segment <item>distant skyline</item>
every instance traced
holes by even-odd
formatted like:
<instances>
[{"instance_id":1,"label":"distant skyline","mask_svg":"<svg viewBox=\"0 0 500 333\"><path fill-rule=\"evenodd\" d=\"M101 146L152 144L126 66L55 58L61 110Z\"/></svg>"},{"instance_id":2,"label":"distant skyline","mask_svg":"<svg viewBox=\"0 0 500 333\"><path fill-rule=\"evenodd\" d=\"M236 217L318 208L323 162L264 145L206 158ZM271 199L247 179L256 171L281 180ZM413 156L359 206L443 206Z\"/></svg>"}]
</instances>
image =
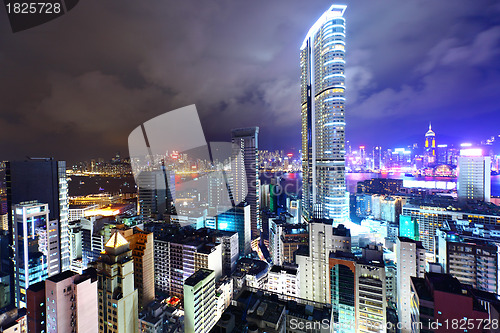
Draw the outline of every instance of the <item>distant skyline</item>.
<instances>
[{"instance_id":1,"label":"distant skyline","mask_svg":"<svg viewBox=\"0 0 500 333\"><path fill-rule=\"evenodd\" d=\"M0 71L0 159L20 159L26 156L51 156L73 162L111 156L117 151L127 157L127 136L134 128L157 115L195 103L201 115L203 128L209 141L229 141L231 128L260 126L260 149L300 149L300 104L298 51L308 29L332 3L346 4L347 35L346 70L347 101L346 112L346 137L354 147L361 145L391 147L421 143L430 121L440 143L479 141L500 133L500 96L500 2L491 0L442 2L438 1L308 1L236 2L228 0L200 2L194 1L149 3L125 0L122 1L83 1L67 15L41 26L12 35L4 9L4 20L0 20Z\"/></svg>"}]
</instances>

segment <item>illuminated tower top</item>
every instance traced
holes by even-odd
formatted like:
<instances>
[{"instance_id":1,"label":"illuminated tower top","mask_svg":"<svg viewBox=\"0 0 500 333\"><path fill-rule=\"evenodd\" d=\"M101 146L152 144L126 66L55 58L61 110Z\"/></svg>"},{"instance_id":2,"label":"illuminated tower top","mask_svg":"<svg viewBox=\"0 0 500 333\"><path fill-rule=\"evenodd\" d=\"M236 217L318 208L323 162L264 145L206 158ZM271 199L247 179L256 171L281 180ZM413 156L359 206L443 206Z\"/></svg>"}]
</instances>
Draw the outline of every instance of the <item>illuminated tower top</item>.
<instances>
[{"instance_id":1,"label":"illuminated tower top","mask_svg":"<svg viewBox=\"0 0 500 333\"><path fill-rule=\"evenodd\" d=\"M431 136L435 136L435 132L432 131L431 123L429 123L429 129L426 134L425 136L427 137Z\"/></svg>"},{"instance_id":2,"label":"illuminated tower top","mask_svg":"<svg viewBox=\"0 0 500 333\"><path fill-rule=\"evenodd\" d=\"M326 11L323 14L309 30L305 38L301 47L301 50L307 46L307 41L316 34L321 27L330 20L334 18L342 17L347 7L348 6L342 5L336 5L334 4Z\"/></svg>"},{"instance_id":3,"label":"illuminated tower top","mask_svg":"<svg viewBox=\"0 0 500 333\"><path fill-rule=\"evenodd\" d=\"M436 135L434 131L432 131L431 123L429 123L429 130L426 132L425 137L424 161L424 166L427 167L431 167L435 165L437 160L436 155Z\"/></svg>"}]
</instances>

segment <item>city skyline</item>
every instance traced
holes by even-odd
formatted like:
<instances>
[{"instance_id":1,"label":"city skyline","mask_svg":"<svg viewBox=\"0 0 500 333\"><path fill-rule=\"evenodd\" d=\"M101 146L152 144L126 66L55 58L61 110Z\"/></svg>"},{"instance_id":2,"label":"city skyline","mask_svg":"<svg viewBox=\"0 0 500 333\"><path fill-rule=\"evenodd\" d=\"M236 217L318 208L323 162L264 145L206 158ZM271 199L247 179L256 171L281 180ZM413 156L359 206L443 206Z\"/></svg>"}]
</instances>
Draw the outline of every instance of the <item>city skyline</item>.
<instances>
[{"instance_id":1,"label":"city skyline","mask_svg":"<svg viewBox=\"0 0 500 333\"><path fill-rule=\"evenodd\" d=\"M79 0L46 3L23 0L5 5L10 17L30 24L48 13L57 19L9 37L0 32L6 79L0 82L0 94L5 112L0 113L0 269L0 331L39 332L115 332L194 333L241 332L264 333L291 332L433 332L498 330L500 321L500 137L497 89L500 79L500 7L492 0L459 0L453 5L424 1L369 0L253 3L220 0L194 5L190 2L145 5L122 0L120 8L113 2L84 3L67 13ZM48 3L53 12L41 12Z\"/></svg>"},{"instance_id":2,"label":"city skyline","mask_svg":"<svg viewBox=\"0 0 500 333\"><path fill-rule=\"evenodd\" d=\"M2 151L5 159L19 159L25 156L52 156L70 161L126 151L126 137L134 127L155 116L195 102L200 110L203 126L209 140L228 140L230 128L259 126L262 149L300 148L299 87L296 51L309 27L331 3L324 1L306 5L297 1L285 3L196 5L190 2L174 6L145 4L121 5L119 12L114 4L85 3L80 5L62 19L13 35L6 23L0 30L5 79L0 82L4 106L0 115ZM346 13L349 44L346 55L347 97L348 104L346 138L354 145L400 146L420 142L421 133L430 120L443 142L458 141L458 136L465 136L464 141L480 141L497 134L495 126L499 116L494 87L500 82L498 57L500 28L498 3L486 0L478 2L456 2L452 11L445 3L430 3L423 6L416 3L345 1L351 10ZM195 12L191 20L178 20L184 14ZM24 52L34 47L37 52ZM224 125L218 121L222 116L225 120ZM92 16L92 28L87 24Z\"/></svg>"}]
</instances>

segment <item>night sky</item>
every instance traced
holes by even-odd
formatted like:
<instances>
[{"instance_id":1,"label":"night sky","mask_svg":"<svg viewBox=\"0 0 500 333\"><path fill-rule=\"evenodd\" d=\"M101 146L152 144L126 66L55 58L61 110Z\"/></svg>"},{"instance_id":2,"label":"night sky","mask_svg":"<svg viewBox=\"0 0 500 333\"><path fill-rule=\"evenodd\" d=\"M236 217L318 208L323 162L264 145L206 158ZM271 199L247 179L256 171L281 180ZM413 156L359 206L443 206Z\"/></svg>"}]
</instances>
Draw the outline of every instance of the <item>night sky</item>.
<instances>
[{"instance_id":1,"label":"night sky","mask_svg":"<svg viewBox=\"0 0 500 333\"><path fill-rule=\"evenodd\" d=\"M327 1L286 0L280 1L195 1L83 0L69 13L56 20L23 32L12 34L3 5L0 15L0 160L23 158L27 156L52 156L72 162L99 157L110 158L117 150L127 156L127 136L136 126L162 113L191 104L197 105L208 140L229 140L229 130L235 127L260 126L260 147L270 149L298 149L300 145L299 48L309 28L333 2ZM347 139L356 145L395 147L422 141L430 120L439 143L481 140L500 134L500 2L484 0L436 1L436 0L346 1L347 37Z\"/></svg>"}]
</instances>

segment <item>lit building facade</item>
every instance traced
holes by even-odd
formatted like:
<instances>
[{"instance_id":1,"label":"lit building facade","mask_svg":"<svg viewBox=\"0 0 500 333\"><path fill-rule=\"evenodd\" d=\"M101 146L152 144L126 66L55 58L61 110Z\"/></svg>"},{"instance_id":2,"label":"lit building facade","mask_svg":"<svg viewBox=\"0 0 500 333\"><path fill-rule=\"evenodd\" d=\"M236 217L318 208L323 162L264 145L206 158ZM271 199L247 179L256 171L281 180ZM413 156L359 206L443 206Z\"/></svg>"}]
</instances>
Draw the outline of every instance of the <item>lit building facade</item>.
<instances>
[{"instance_id":1,"label":"lit building facade","mask_svg":"<svg viewBox=\"0 0 500 333\"><path fill-rule=\"evenodd\" d=\"M457 187L458 199L462 201L472 200L473 201L481 201L490 202L491 194L491 157L487 156L482 156L482 151L477 149L465 149L461 151L461 155L458 159L458 176Z\"/></svg>"},{"instance_id":2,"label":"lit building facade","mask_svg":"<svg viewBox=\"0 0 500 333\"><path fill-rule=\"evenodd\" d=\"M15 302L18 308L26 307L26 290L30 285L44 280L48 277L60 273L60 256L58 220L49 220L49 213L48 204L42 204L35 202L16 205L13 206L13 234L14 244L13 248L14 268Z\"/></svg>"},{"instance_id":3,"label":"lit building facade","mask_svg":"<svg viewBox=\"0 0 500 333\"><path fill-rule=\"evenodd\" d=\"M375 171L379 170L383 167L382 162L382 148L383 147L377 146L373 148L373 170Z\"/></svg>"},{"instance_id":4,"label":"lit building facade","mask_svg":"<svg viewBox=\"0 0 500 333\"><path fill-rule=\"evenodd\" d=\"M258 175L258 139L259 127L233 129L231 132L232 136L232 154L233 160L231 164L232 173L231 174L233 204L237 205L241 202L246 201L250 206L251 237L256 238L260 236L261 225L260 208L260 181Z\"/></svg>"},{"instance_id":5,"label":"lit building facade","mask_svg":"<svg viewBox=\"0 0 500 333\"><path fill-rule=\"evenodd\" d=\"M330 271L330 294L334 322L338 323L339 329L340 330L346 333L356 333L356 263L353 257L343 258L342 254L337 252L336 254L331 254L329 259Z\"/></svg>"},{"instance_id":6,"label":"lit building facade","mask_svg":"<svg viewBox=\"0 0 500 333\"><path fill-rule=\"evenodd\" d=\"M403 333L411 332L411 277L423 278L425 271L425 249L423 248L421 243L405 237L398 237L396 245L397 271L397 301L398 319L402 326L401 331Z\"/></svg>"},{"instance_id":7,"label":"lit building facade","mask_svg":"<svg viewBox=\"0 0 500 333\"><path fill-rule=\"evenodd\" d=\"M435 253L435 237L438 229L444 227L447 221L459 221L457 220L467 221L485 226L490 225L496 225L500 223L500 215L489 214L477 212L473 212L461 211L453 207L449 208L441 207L437 205L426 205L424 206L408 203L403 206L403 215L411 217L418 225L419 235L419 239L424 247L428 252Z\"/></svg>"},{"instance_id":8,"label":"lit building facade","mask_svg":"<svg viewBox=\"0 0 500 333\"><path fill-rule=\"evenodd\" d=\"M302 45L300 53L301 81L302 154L303 186L303 216L307 221L314 217L333 219L335 223L340 223L347 219L349 206L346 196L345 167L345 20L343 16L346 6L332 5L318 20L310 29Z\"/></svg>"},{"instance_id":9,"label":"lit building facade","mask_svg":"<svg viewBox=\"0 0 500 333\"><path fill-rule=\"evenodd\" d=\"M383 261L379 260L382 255L381 249L375 248L365 250L362 258L357 258L351 253L339 251L330 253L329 259L330 281L329 285L333 316L333 321L338 324L338 331L347 333L364 332L385 332L386 326L386 282L385 267Z\"/></svg>"},{"instance_id":10,"label":"lit building facade","mask_svg":"<svg viewBox=\"0 0 500 333\"><path fill-rule=\"evenodd\" d=\"M419 231L418 224L415 219L410 216L400 215L399 220L400 220L399 225L399 236L405 237L417 241L419 240Z\"/></svg>"},{"instance_id":11,"label":"lit building facade","mask_svg":"<svg viewBox=\"0 0 500 333\"><path fill-rule=\"evenodd\" d=\"M438 230L437 235L437 260L443 268L445 273L447 273L458 279L461 283L468 284L479 290L494 293L498 293L498 245L481 237L462 235L454 231Z\"/></svg>"},{"instance_id":12,"label":"lit building facade","mask_svg":"<svg viewBox=\"0 0 500 333\"><path fill-rule=\"evenodd\" d=\"M296 252L296 262L299 266L300 281L308 281L300 287L300 297L313 301L323 303L329 303L330 299L329 286L330 281L329 266L329 254L337 250L351 252L351 239L349 230L340 224L337 228L332 227L333 220L323 219L324 220L314 219L309 224L309 247L300 249Z\"/></svg>"},{"instance_id":13,"label":"lit building facade","mask_svg":"<svg viewBox=\"0 0 500 333\"><path fill-rule=\"evenodd\" d=\"M98 261L93 264L97 272L98 284L98 299L99 333L136 333L138 330L138 293L134 286L134 263L132 257L132 252L126 239L116 231L105 245L104 251Z\"/></svg>"},{"instance_id":14,"label":"lit building facade","mask_svg":"<svg viewBox=\"0 0 500 333\"><path fill-rule=\"evenodd\" d=\"M215 275L214 271L207 269L200 269L186 280L184 284L184 307L185 313L184 328L186 333L208 333L216 323L216 314L215 279Z\"/></svg>"},{"instance_id":15,"label":"lit building facade","mask_svg":"<svg viewBox=\"0 0 500 333\"><path fill-rule=\"evenodd\" d=\"M436 148L436 137L435 133L432 129L431 124L429 124L429 129L425 135L424 152L424 166L427 167L433 166L435 165L437 161Z\"/></svg>"},{"instance_id":16,"label":"lit building facade","mask_svg":"<svg viewBox=\"0 0 500 333\"><path fill-rule=\"evenodd\" d=\"M49 278L45 281L46 319L46 332L52 333L59 332L68 332L89 333L98 332L98 306L97 279L91 275L80 275L70 271L66 271Z\"/></svg>"},{"instance_id":17,"label":"lit building facade","mask_svg":"<svg viewBox=\"0 0 500 333\"><path fill-rule=\"evenodd\" d=\"M153 233L144 231L136 227L132 228L128 228L124 225L117 226L117 231L121 233L124 238L129 242L134 262L134 283L135 287L138 291L139 301L139 308L144 308L151 302L155 300L154 266L154 244Z\"/></svg>"},{"instance_id":18,"label":"lit building facade","mask_svg":"<svg viewBox=\"0 0 500 333\"><path fill-rule=\"evenodd\" d=\"M245 202L244 202L220 214L216 218L216 229L226 231L238 232L239 250L240 256L248 255L251 251L251 205Z\"/></svg>"},{"instance_id":19,"label":"lit building facade","mask_svg":"<svg viewBox=\"0 0 500 333\"><path fill-rule=\"evenodd\" d=\"M60 271L68 270L70 266L70 252L68 222L68 188L66 174L66 161L58 161L51 158L32 158L24 161L11 161L7 162L5 171L7 192L7 206L9 217L9 221L13 221L12 209L14 205L29 201L35 201L48 204L49 215L48 217L50 221L58 221L57 225L60 251L59 260ZM11 288L11 296L15 297L15 291ZM15 272L13 265L8 271ZM14 246L13 239L11 239L11 245ZM14 275L10 277L14 281ZM14 288L14 283L10 286ZM13 235L12 231L9 235Z\"/></svg>"},{"instance_id":20,"label":"lit building facade","mask_svg":"<svg viewBox=\"0 0 500 333\"><path fill-rule=\"evenodd\" d=\"M162 219L165 214L175 214L176 211L173 203L175 199L175 174L172 172L166 171L164 167L160 170L148 171L144 171L139 174L136 181L138 190L138 212L141 217L149 217L153 216Z\"/></svg>"},{"instance_id":21,"label":"lit building facade","mask_svg":"<svg viewBox=\"0 0 500 333\"><path fill-rule=\"evenodd\" d=\"M222 277L222 244L207 243L195 238L183 238L176 235L177 239L154 239L155 287L159 290L181 298L183 297L183 293L184 281L193 274L200 269L208 269L212 270L217 278Z\"/></svg>"}]
</instances>

